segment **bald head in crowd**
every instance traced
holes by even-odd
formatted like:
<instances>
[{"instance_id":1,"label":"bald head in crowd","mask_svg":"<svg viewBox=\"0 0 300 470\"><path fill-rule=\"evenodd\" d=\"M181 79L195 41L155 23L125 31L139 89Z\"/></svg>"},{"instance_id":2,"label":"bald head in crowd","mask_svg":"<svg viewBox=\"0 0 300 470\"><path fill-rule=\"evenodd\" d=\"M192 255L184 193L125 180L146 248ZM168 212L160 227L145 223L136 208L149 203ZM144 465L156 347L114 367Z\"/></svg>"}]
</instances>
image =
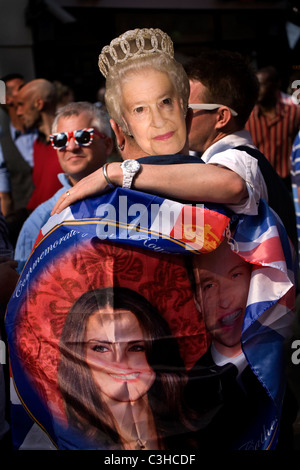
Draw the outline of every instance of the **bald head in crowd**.
<instances>
[{"instance_id":1,"label":"bald head in crowd","mask_svg":"<svg viewBox=\"0 0 300 470\"><path fill-rule=\"evenodd\" d=\"M52 123L56 111L57 97L56 89L53 83L45 79L35 79L25 84L19 91L17 101L17 114L23 122L25 128L39 128L42 132L44 127L48 128L47 122ZM49 132L43 132L46 134Z\"/></svg>"}]
</instances>

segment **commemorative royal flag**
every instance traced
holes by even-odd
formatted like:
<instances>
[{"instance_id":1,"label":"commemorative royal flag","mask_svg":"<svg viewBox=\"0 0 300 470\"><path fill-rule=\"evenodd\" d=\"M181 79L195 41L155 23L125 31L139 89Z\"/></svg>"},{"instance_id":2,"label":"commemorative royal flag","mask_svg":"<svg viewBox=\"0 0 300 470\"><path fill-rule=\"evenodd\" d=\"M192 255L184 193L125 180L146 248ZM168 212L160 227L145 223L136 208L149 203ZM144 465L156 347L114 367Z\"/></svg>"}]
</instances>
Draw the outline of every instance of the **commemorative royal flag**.
<instances>
[{"instance_id":1,"label":"commemorative royal flag","mask_svg":"<svg viewBox=\"0 0 300 470\"><path fill-rule=\"evenodd\" d=\"M209 442L216 448L222 447L222 442L210 442L215 429L227 428L222 416L231 411L232 405L220 391L220 385L230 384L230 390L246 391L238 385L239 375L227 376L228 366L217 366L217 376L210 377L211 368L199 363L212 349L214 332L208 329L207 311L217 312L217 307L211 307L209 293L216 283L195 283L198 273L194 260L211 260L224 246L247 266L248 277L239 272L229 279L246 279L245 306L231 307L221 321L227 332L236 330L237 318L243 318L239 337L243 350L241 354L250 373L252 389L247 389L240 408L245 410L251 401L253 386L259 388L262 398L261 405L251 417L238 416L244 425L237 438L233 432L228 448L274 449L278 439L285 388L282 346L291 325L294 296L293 257L291 246L281 223L265 202L261 201L258 216L238 216L218 205L189 205L134 191L119 188L103 196L78 202L50 219L41 231L8 306L5 320L12 375L12 404L11 417L14 446L19 449L37 448L123 450L191 450L206 449ZM195 405L194 395L200 385L203 392L200 406ZM216 272L228 266L217 256Z\"/></svg>"}]
</instances>

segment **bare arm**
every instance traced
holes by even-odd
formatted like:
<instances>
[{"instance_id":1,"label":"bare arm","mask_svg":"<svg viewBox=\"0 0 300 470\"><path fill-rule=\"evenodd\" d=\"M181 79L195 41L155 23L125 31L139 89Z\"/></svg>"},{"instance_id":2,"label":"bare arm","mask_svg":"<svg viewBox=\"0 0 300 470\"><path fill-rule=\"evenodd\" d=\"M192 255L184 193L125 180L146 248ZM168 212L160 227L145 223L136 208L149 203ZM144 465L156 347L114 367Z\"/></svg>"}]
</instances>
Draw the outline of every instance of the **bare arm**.
<instances>
[{"instance_id":1,"label":"bare arm","mask_svg":"<svg viewBox=\"0 0 300 470\"><path fill-rule=\"evenodd\" d=\"M142 169L137 175L134 180L133 188L138 190L171 198L194 201L201 201L231 204L236 204L243 200L248 195L245 182L241 177L232 171L221 167L209 164L194 164L167 165L142 165ZM106 192L109 188L103 174L102 169L100 169L78 182L70 191L70 195L63 194L54 207L52 213L59 212L72 203L81 199ZM107 168L107 172L110 180L117 186L122 186L123 175L119 162L112 162Z\"/></svg>"},{"instance_id":2,"label":"bare arm","mask_svg":"<svg viewBox=\"0 0 300 470\"><path fill-rule=\"evenodd\" d=\"M243 198L247 196L247 189L244 181L240 176L228 169L209 164L181 164L168 166L156 165L142 165L142 171L134 178L133 188L142 191L168 197L192 201L202 201L232 204L240 202ZM112 172L113 181L118 181L118 185L122 186L122 178L117 178Z\"/></svg>"}]
</instances>

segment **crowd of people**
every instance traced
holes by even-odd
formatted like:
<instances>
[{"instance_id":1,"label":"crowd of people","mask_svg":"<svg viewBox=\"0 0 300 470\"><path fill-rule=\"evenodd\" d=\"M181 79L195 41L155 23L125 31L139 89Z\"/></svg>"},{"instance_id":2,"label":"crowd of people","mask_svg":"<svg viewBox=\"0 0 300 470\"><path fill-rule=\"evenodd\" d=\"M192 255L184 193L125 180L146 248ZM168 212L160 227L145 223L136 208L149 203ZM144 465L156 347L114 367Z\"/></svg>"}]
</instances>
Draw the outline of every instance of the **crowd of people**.
<instances>
[{"instance_id":1,"label":"crowd of people","mask_svg":"<svg viewBox=\"0 0 300 470\"><path fill-rule=\"evenodd\" d=\"M36 79L26 83L20 74L12 74L2 78L6 85L6 104L1 111L0 156L1 237L0 247L12 250L12 257L2 256L0 267L2 316L41 229L53 214L57 214L76 201L122 187L157 195L181 202L222 204L235 214L255 217L258 213L261 199L265 200L282 221L297 256L300 225L297 233L296 216L300 218L298 189L300 185L299 153L300 105L283 99L278 76L273 66L254 71L241 54L220 50L206 51L182 65L175 60L171 38L159 30L134 30L122 35L122 45L143 44L143 51L121 59L118 40L103 49L99 57L99 67L106 80L104 105L75 100L72 93L63 95L67 102L59 104L57 84L45 79ZM238 370L238 395L248 388L240 377L249 377L246 359L241 348L241 334L252 267L232 251L227 243L211 254L198 258L193 268L195 278L196 300L212 340L210 350L194 367L233 364ZM0 440L6 446L10 435L7 415L8 390L3 381L0 409ZM222 282L227 283L222 289L235 300L237 315L232 305L230 319L221 320L217 313L221 297L221 287L214 291ZM162 449L160 439L149 406L141 411L147 418L153 449ZM251 375L251 390L255 389L255 400L245 403L242 396L240 406L262 407L260 386ZM123 422L123 449L134 449L128 417ZM115 428L119 431L117 414L126 412L112 407L105 402ZM234 329L225 335L217 331L223 321L225 326L234 321ZM71 374L67 394L83 378ZM287 428L291 429L297 413L297 404L293 404ZM128 307L131 319L138 330L145 320L133 320L135 313ZM228 417L217 417L219 433ZM236 293L231 293L231 285L237 276L238 280ZM229 447L236 437L228 434L225 439ZM232 401L226 412L230 413L237 402ZM149 34L153 48L147 49ZM95 436L103 424L95 425ZM2 322L1 334L5 340L5 329ZM287 449L292 447L290 434ZM228 260L220 266L219 259ZM155 380L152 376L150 387Z\"/></svg>"}]
</instances>

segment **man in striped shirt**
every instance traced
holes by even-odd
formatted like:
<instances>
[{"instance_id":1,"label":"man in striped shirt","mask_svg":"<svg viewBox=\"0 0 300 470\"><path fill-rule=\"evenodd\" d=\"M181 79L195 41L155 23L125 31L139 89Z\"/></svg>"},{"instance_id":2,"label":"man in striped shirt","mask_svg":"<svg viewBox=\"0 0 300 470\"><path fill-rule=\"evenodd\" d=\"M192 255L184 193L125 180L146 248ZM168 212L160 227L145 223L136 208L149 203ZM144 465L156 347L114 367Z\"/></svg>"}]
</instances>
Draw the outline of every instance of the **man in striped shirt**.
<instances>
[{"instance_id":1,"label":"man in striped shirt","mask_svg":"<svg viewBox=\"0 0 300 470\"><path fill-rule=\"evenodd\" d=\"M19 275L16 270L17 262L7 256L4 252L13 248L9 238L9 234L5 220L0 209L0 449L12 450L10 444L11 439L9 426L7 416L6 417L8 401L6 391L6 384L7 386L9 376L8 371L8 366L6 358L6 346L3 339L5 339L4 326L4 315L7 304L19 279Z\"/></svg>"},{"instance_id":2,"label":"man in striped shirt","mask_svg":"<svg viewBox=\"0 0 300 470\"><path fill-rule=\"evenodd\" d=\"M290 158L293 142L300 126L300 106L295 104L290 104L284 103L280 98L280 82L278 74L275 68L271 67L265 67L257 71L257 76L260 86L258 100L246 124L246 128L250 133L254 144L266 157L270 162L273 167L286 183L289 189L291 188L290 177Z\"/></svg>"}]
</instances>

